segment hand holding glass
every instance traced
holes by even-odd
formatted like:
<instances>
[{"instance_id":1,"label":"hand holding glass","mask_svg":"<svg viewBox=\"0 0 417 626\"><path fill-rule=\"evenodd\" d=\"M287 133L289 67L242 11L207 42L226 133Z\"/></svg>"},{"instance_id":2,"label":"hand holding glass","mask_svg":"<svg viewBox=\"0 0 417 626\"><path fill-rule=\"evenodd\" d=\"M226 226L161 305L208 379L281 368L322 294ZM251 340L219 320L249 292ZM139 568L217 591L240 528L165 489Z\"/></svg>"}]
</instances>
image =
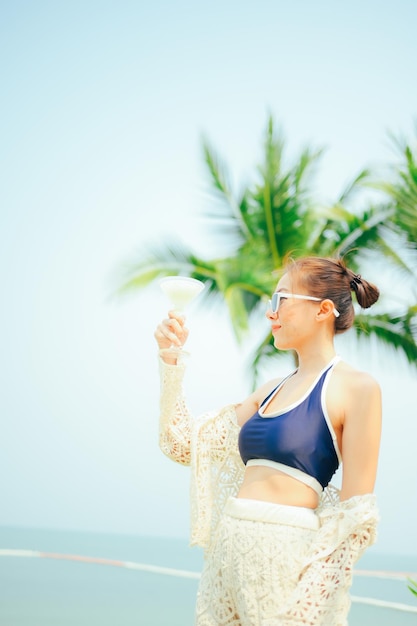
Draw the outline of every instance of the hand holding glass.
<instances>
[{"instance_id":1,"label":"hand holding glass","mask_svg":"<svg viewBox=\"0 0 417 626\"><path fill-rule=\"evenodd\" d=\"M183 313L187 305L196 298L199 293L203 290L205 285L202 281L190 277L176 276L171 276L161 279L160 286L164 293L169 299L175 310L180 313ZM166 350L177 355L180 353L184 354L182 348L172 346Z\"/></svg>"}]
</instances>

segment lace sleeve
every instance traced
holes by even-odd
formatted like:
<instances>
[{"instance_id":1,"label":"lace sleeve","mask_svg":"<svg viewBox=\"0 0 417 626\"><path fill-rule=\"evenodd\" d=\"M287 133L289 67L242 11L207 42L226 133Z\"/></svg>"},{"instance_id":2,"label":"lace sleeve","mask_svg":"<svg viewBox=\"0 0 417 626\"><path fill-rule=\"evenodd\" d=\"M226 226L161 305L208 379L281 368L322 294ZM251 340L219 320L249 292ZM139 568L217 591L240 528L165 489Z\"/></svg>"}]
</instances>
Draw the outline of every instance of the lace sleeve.
<instances>
[{"instance_id":1,"label":"lace sleeve","mask_svg":"<svg viewBox=\"0 0 417 626\"><path fill-rule=\"evenodd\" d=\"M161 395L160 401L159 442L162 452L171 459L183 465L191 466L190 500L191 528L191 545L208 546L214 533L224 505L229 495L235 495L243 476L244 467L238 451L237 441L239 429L234 405L229 405L219 410L208 412L195 418L192 417L187 407L182 384L186 365L181 361L176 365L168 365L160 358Z\"/></svg>"},{"instance_id":2,"label":"lace sleeve","mask_svg":"<svg viewBox=\"0 0 417 626\"><path fill-rule=\"evenodd\" d=\"M229 496L235 496L243 479L244 467L238 448L238 437L240 429L237 423L236 405L230 404L217 411L207 413L197 418L193 432L192 445L193 454L191 480L191 545L199 545L205 548L209 546L214 535L225 504Z\"/></svg>"},{"instance_id":3,"label":"lace sleeve","mask_svg":"<svg viewBox=\"0 0 417 626\"><path fill-rule=\"evenodd\" d=\"M319 513L320 526L305 563L297 586L281 616L283 625L326 626L347 626L346 618L350 605L349 591L352 581L352 570L354 565L368 547L376 541L376 530L379 519L375 496L371 493L363 496L355 496L346 501L324 507Z\"/></svg>"},{"instance_id":4,"label":"lace sleeve","mask_svg":"<svg viewBox=\"0 0 417 626\"><path fill-rule=\"evenodd\" d=\"M172 460L183 465L191 465L191 447L192 417L187 407L183 390L183 380L185 369L185 364L180 362L176 365L168 365L160 357L159 362L161 392L160 399L159 444L161 451Z\"/></svg>"}]
</instances>

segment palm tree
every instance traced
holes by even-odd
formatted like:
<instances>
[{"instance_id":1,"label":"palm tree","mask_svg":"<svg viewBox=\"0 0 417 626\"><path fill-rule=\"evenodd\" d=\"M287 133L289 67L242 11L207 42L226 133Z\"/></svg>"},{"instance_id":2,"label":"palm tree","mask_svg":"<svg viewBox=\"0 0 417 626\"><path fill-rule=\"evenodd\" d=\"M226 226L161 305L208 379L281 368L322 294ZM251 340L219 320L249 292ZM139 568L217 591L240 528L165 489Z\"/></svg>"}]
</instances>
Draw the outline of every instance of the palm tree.
<instances>
[{"instance_id":1,"label":"palm tree","mask_svg":"<svg viewBox=\"0 0 417 626\"><path fill-rule=\"evenodd\" d=\"M281 131L276 131L270 116L265 134L263 163L258 167L258 180L236 195L229 184L227 169L206 140L203 145L204 157L211 183L213 201L206 215L208 225L215 242L227 238L228 250L217 258L203 258L196 255L189 246L175 239L161 244L151 244L141 256L133 261L121 279L120 293L140 289L162 276L182 274L203 280L206 284L205 296L227 306L238 343L243 340L253 320L264 314L264 302L275 286L278 274L289 255L297 256L314 255L335 257L349 254L349 267L359 272L363 262L384 260L408 273L412 273L407 264L395 250L395 241L391 241L392 229L387 231L386 223L393 213L392 205L368 205L364 211L352 211L347 208L354 193L369 182L369 172L362 171L331 207L322 207L312 193L312 175L321 155L321 150L303 149L292 165L285 164L285 142ZM363 313L357 316L356 329L358 337L368 339L373 336L405 354L410 363L417 364L416 329L414 325L416 308L391 315L384 310L377 314ZM250 360L255 384L260 366L270 358L280 354L273 346L269 333L262 338Z\"/></svg>"},{"instance_id":2,"label":"palm tree","mask_svg":"<svg viewBox=\"0 0 417 626\"><path fill-rule=\"evenodd\" d=\"M405 354L409 362L415 364L417 330L417 143L413 148L404 138L390 135L390 140L395 152L400 159L378 175L377 179L368 180L370 187L383 192L383 200L380 209L385 218L381 226L382 239L392 242L390 251L383 249L385 259L395 250L395 265L402 270L401 275L402 283L407 282L403 286L402 293L408 292L408 296L394 314L389 315L385 312L373 317L369 316L357 318L357 325L366 327L366 332L372 334L372 325L377 324L379 339L400 350Z\"/></svg>"}]
</instances>

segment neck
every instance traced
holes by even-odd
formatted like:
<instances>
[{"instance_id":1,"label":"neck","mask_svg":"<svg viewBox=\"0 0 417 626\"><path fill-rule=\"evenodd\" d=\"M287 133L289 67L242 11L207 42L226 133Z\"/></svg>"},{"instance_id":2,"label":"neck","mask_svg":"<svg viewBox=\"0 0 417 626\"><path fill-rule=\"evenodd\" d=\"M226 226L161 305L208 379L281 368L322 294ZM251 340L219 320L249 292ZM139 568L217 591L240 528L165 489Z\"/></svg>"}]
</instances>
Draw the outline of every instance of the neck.
<instances>
[{"instance_id":1,"label":"neck","mask_svg":"<svg viewBox=\"0 0 417 626\"><path fill-rule=\"evenodd\" d=\"M298 374L303 376L304 375L309 376L307 375L315 374L322 369L336 356L336 352L333 343L330 344L311 347L310 349L306 348L297 352L298 360Z\"/></svg>"}]
</instances>

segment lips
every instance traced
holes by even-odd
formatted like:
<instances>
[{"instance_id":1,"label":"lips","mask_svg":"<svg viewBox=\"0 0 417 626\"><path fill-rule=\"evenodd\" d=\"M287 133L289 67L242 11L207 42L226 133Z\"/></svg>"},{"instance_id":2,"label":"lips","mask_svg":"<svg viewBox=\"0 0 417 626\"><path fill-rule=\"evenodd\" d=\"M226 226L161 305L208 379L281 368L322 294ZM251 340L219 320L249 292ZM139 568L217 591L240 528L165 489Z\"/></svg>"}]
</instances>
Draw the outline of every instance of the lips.
<instances>
[{"instance_id":1,"label":"lips","mask_svg":"<svg viewBox=\"0 0 417 626\"><path fill-rule=\"evenodd\" d=\"M279 325L272 325L271 329L273 333L279 330L282 327Z\"/></svg>"}]
</instances>

